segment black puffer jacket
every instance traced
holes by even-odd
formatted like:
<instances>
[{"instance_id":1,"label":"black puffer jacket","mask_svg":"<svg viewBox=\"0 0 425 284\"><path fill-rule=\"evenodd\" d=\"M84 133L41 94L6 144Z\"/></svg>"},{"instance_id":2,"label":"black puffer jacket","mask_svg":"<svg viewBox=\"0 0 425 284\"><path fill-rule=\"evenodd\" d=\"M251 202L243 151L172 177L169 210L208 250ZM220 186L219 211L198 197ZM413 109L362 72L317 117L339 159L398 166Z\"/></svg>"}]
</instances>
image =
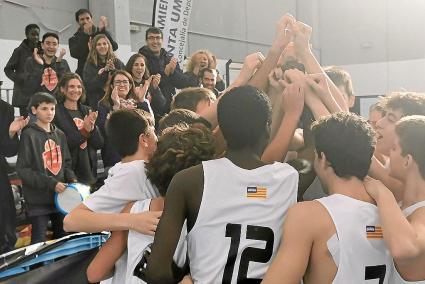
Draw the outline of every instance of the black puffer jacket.
<instances>
[{"instance_id":1,"label":"black puffer jacket","mask_svg":"<svg viewBox=\"0 0 425 284\"><path fill-rule=\"evenodd\" d=\"M169 63L173 56L172 54L167 52L162 48L159 56L155 56L147 46L143 46L143 47L139 49L139 53L143 55L147 58L147 66L151 74L152 75L156 74L160 74L161 78L160 87L163 94L166 99L165 111L169 112L172 99L176 92L176 88L179 89L185 88L190 86L191 82L190 78L183 73L179 65L177 65L174 71L170 76L166 76L164 72L166 65Z\"/></svg>"}]
</instances>

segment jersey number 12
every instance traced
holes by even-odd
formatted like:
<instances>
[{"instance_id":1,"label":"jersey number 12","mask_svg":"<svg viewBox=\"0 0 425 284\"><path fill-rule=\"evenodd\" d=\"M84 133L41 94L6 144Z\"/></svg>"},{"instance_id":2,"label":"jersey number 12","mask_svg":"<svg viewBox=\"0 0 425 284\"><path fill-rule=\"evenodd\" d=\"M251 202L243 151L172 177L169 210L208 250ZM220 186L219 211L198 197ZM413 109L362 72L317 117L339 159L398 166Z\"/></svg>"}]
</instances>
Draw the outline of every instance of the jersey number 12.
<instances>
[{"instance_id":1,"label":"jersey number 12","mask_svg":"<svg viewBox=\"0 0 425 284\"><path fill-rule=\"evenodd\" d=\"M247 275L249 263L250 261L262 263L267 263L272 257L274 241L274 235L273 230L267 227L248 225L247 224L246 239L265 241L266 245L264 249L251 247L247 247L242 251L240 261L237 278L237 283L260 283L263 279L248 279ZM241 237L241 224L234 224L228 223L226 226L226 237L231 237L231 242L223 275L222 284L230 284L232 279L235 263L238 253Z\"/></svg>"}]
</instances>

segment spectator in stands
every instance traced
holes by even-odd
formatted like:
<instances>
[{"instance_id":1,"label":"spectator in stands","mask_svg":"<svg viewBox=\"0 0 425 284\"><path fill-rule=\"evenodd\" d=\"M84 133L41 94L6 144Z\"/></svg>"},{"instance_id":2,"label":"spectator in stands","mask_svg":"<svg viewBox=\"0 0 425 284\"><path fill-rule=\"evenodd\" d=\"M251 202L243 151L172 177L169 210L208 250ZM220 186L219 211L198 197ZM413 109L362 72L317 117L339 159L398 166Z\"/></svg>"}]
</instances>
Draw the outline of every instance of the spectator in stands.
<instances>
[{"instance_id":1,"label":"spectator in stands","mask_svg":"<svg viewBox=\"0 0 425 284\"><path fill-rule=\"evenodd\" d=\"M38 92L31 97L30 103L31 113L37 117L36 123L30 123L22 132L19 146L17 164L17 172L22 181L23 190L28 216L32 226L31 241L32 244L45 241L48 222L50 218L52 223L53 235L54 239L64 236L63 225L63 215L55 208L54 201L54 192L60 193L64 191L68 182L76 182L77 180L75 175L71 168L72 164L71 158L68 147L66 137L62 131L57 128L51 123L54 119L56 102L55 98L51 94Z\"/></svg>"},{"instance_id":2,"label":"spectator in stands","mask_svg":"<svg viewBox=\"0 0 425 284\"><path fill-rule=\"evenodd\" d=\"M14 108L0 98L0 198L1 202L0 211L0 254L13 250L16 240L16 214L13 195L9 180L7 175L8 171L8 165L5 157L10 157L17 154L18 146L18 132L27 125L29 118L25 119L22 116L14 120Z\"/></svg>"},{"instance_id":3,"label":"spectator in stands","mask_svg":"<svg viewBox=\"0 0 425 284\"><path fill-rule=\"evenodd\" d=\"M121 158L116 150L111 145L105 131L105 124L109 113L115 110L124 109L140 109L152 113L149 103L145 98L145 94L146 90L141 87L135 87L133 80L130 74L123 70L118 70L112 75L111 79L108 83L108 88L104 96L99 103L99 115L96 122L105 140L104 146L102 149L102 153L103 163L105 168L111 167L121 160Z\"/></svg>"},{"instance_id":4,"label":"spectator in stands","mask_svg":"<svg viewBox=\"0 0 425 284\"><path fill-rule=\"evenodd\" d=\"M214 94L217 99L219 95L219 91L215 88L218 74L216 69L204 68L199 71L199 78L200 86L204 88L211 90Z\"/></svg>"},{"instance_id":5,"label":"spectator in stands","mask_svg":"<svg viewBox=\"0 0 425 284\"><path fill-rule=\"evenodd\" d=\"M145 89L147 88L146 98L151 104L154 115L157 120L163 116L166 112L165 106L166 104L166 100L160 89L159 85L161 80L161 75L159 74L151 75L146 65L146 59L142 54L136 53L130 57L126 65L126 71L131 74L135 85L135 87L142 87Z\"/></svg>"},{"instance_id":6,"label":"spectator in stands","mask_svg":"<svg viewBox=\"0 0 425 284\"><path fill-rule=\"evenodd\" d=\"M173 99L172 105L171 106L171 110L178 109L186 109L190 110L199 114L206 108L210 107L212 103L216 100L214 93L210 90L206 88L194 87L190 87L184 89L176 95Z\"/></svg>"},{"instance_id":7,"label":"spectator in stands","mask_svg":"<svg viewBox=\"0 0 425 284\"><path fill-rule=\"evenodd\" d=\"M95 123L97 118L98 113L90 110L88 106L82 105L85 99L85 89L82 81L79 75L75 73L66 73L59 83L59 88L57 94L57 98L59 102L56 108L56 114L54 120L55 125L61 129L65 133L72 160L72 168L79 182L90 185L94 185L97 180L97 150L102 148L104 140L99 130Z\"/></svg>"},{"instance_id":8,"label":"spectator in stands","mask_svg":"<svg viewBox=\"0 0 425 284\"><path fill-rule=\"evenodd\" d=\"M24 76L25 80L24 85L24 90L27 97L30 97L37 92L43 92L53 94L55 91L59 81L65 73L70 71L67 61L63 58L66 52L64 48L61 48L58 58L56 55L59 45L59 35L49 32L43 35L41 44L42 50L35 48L33 52L33 57L28 58L25 64L25 72Z\"/></svg>"},{"instance_id":9,"label":"spectator in stands","mask_svg":"<svg viewBox=\"0 0 425 284\"><path fill-rule=\"evenodd\" d=\"M151 74L160 74L161 76L160 88L166 99L166 104L165 109L167 113L169 111L172 98L176 92L175 88L181 89L190 86L190 81L188 76L184 75L176 59L162 47L163 37L161 29L154 27L152 27L147 30L145 35L146 45L139 49L139 53L145 56L147 60L147 66Z\"/></svg>"},{"instance_id":10,"label":"spectator in stands","mask_svg":"<svg viewBox=\"0 0 425 284\"><path fill-rule=\"evenodd\" d=\"M25 76L24 78L25 65L27 58L33 55L34 48L36 48L39 41L40 28L35 24L30 24L25 27L25 31L26 39L22 41L19 47L15 48L11 56L4 69L4 71L7 77L14 82L13 95L12 103L14 107L18 107L20 111L20 116L26 116L28 112L27 107L29 100L29 98L24 91L24 84Z\"/></svg>"},{"instance_id":11,"label":"spectator in stands","mask_svg":"<svg viewBox=\"0 0 425 284\"><path fill-rule=\"evenodd\" d=\"M116 56L113 51L111 43L105 34L97 34L91 42L91 48L84 68L83 79L85 87L87 91L87 98L88 104L93 110L97 110L99 100L105 95L106 84L112 72L116 70L124 70L125 66Z\"/></svg>"},{"instance_id":12,"label":"spectator in stands","mask_svg":"<svg viewBox=\"0 0 425 284\"><path fill-rule=\"evenodd\" d=\"M83 77L83 70L89 53L90 47L90 42L96 35L100 34L104 34L108 39L111 44L113 52L118 49L118 44L114 40L111 35L106 29L107 25L107 19L104 15L100 17L98 27L94 25L91 12L86 9L79 9L75 14L75 19L79 25L79 29L77 31L69 40L69 46L70 52L72 57L78 59L78 65L76 73Z\"/></svg>"},{"instance_id":13,"label":"spectator in stands","mask_svg":"<svg viewBox=\"0 0 425 284\"><path fill-rule=\"evenodd\" d=\"M185 75L187 75L191 81L190 86L195 87L200 85L199 74L200 70L205 68L216 69L217 65L216 57L212 53L207 50L199 50L192 54L188 60ZM224 82L220 76L217 70L216 83L214 87L221 92L226 88Z\"/></svg>"}]
</instances>

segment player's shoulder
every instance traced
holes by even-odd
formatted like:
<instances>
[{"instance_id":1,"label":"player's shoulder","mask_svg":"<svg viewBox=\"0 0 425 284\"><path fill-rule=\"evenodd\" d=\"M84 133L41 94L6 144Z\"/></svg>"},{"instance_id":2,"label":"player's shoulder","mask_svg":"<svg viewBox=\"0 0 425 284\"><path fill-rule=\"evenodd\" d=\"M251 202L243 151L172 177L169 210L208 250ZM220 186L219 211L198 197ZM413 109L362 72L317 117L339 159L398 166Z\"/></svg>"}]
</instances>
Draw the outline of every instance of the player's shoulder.
<instances>
[{"instance_id":1,"label":"player's shoulder","mask_svg":"<svg viewBox=\"0 0 425 284\"><path fill-rule=\"evenodd\" d=\"M203 173L204 173L202 164L198 164L200 165L193 166L183 170L179 172L173 177L172 181L173 183L178 185L183 184L190 184L203 183Z\"/></svg>"},{"instance_id":2,"label":"player's shoulder","mask_svg":"<svg viewBox=\"0 0 425 284\"><path fill-rule=\"evenodd\" d=\"M313 200L314 201L306 201L297 203L291 207L288 211L287 216L287 221L291 221L296 224L303 227L308 228L315 231L319 231L331 225L332 221L329 215L324 207L318 202Z\"/></svg>"}]
</instances>

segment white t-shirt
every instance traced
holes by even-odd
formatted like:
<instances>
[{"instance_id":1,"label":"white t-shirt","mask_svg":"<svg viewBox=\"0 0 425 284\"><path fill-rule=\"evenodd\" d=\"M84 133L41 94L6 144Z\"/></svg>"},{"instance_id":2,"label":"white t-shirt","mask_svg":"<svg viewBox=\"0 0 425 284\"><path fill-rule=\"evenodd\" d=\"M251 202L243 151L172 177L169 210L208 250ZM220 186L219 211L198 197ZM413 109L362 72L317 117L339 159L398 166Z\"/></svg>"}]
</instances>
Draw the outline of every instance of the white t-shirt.
<instances>
[{"instance_id":1,"label":"white t-shirt","mask_svg":"<svg viewBox=\"0 0 425 284\"><path fill-rule=\"evenodd\" d=\"M84 201L84 205L94 212L103 213L120 213L129 202L137 201L157 197L159 196L159 192L152 186L145 173L145 165L143 160L130 161L132 162L122 163L120 162L113 166L109 171L108 177L105 181L105 184L97 191L91 195ZM116 263L114 275L110 283L115 283L119 284L124 283L126 274L127 258L127 253L124 253Z\"/></svg>"},{"instance_id":2,"label":"white t-shirt","mask_svg":"<svg viewBox=\"0 0 425 284\"><path fill-rule=\"evenodd\" d=\"M249 170L238 167L226 158L203 162L204 180L204 190L196 222L187 237L191 276L195 283L238 283L238 278L242 281L249 279L262 279L279 245L285 216L289 207L296 203L298 183L298 174L296 170L287 164L277 162L254 169Z\"/></svg>"},{"instance_id":3,"label":"white t-shirt","mask_svg":"<svg viewBox=\"0 0 425 284\"><path fill-rule=\"evenodd\" d=\"M146 283L137 277L133 276L134 270L142 258L143 254L147 247L153 243L154 239L152 236L142 234L136 231L130 230L128 235L127 250L127 259L126 284L142 284ZM183 267L186 260L187 244L185 240L187 233L186 221L182 228L181 236L178 243L174 256L174 260L178 267ZM131 213L140 213L148 211L150 206L151 199L146 199L148 200L138 201L132 206Z\"/></svg>"}]
</instances>

